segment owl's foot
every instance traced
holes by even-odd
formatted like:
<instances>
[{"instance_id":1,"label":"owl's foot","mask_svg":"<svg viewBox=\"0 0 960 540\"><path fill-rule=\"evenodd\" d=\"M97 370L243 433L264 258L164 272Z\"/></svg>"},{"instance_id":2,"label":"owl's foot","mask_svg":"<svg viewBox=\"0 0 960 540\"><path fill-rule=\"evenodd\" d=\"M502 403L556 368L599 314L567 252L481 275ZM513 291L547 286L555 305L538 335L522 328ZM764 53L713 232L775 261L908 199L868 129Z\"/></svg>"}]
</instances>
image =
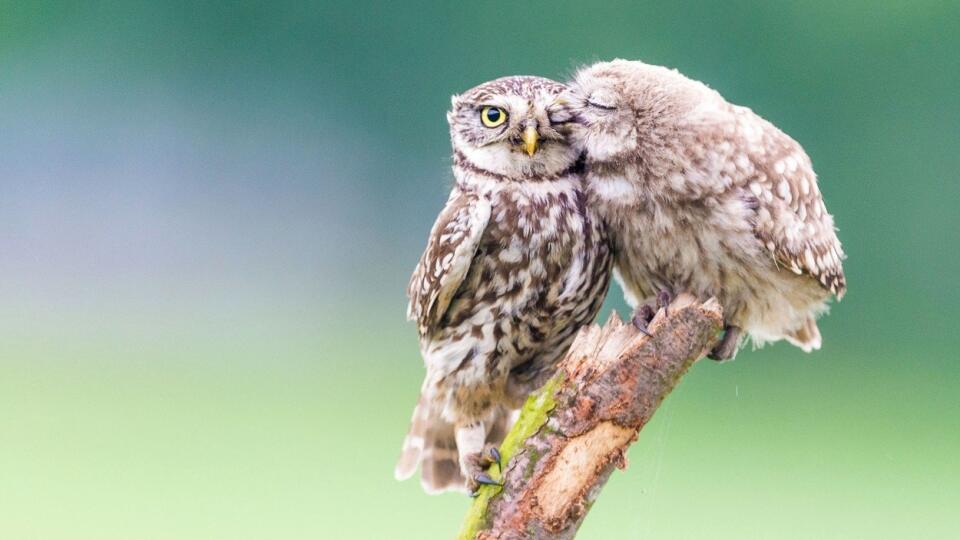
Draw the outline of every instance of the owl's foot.
<instances>
[{"instance_id":1,"label":"owl's foot","mask_svg":"<svg viewBox=\"0 0 960 540\"><path fill-rule=\"evenodd\" d=\"M670 292L666 290L661 290L657 295L656 299L657 307L658 309L662 308L664 311L664 316L669 318L669 312L668 307L672 300L672 296Z\"/></svg>"},{"instance_id":2,"label":"owl's foot","mask_svg":"<svg viewBox=\"0 0 960 540\"><path fill-rule=\"evenodd\" d=\"M498 471L502 472L502 457L499 451L496 447L492 445L488 445L486 452L489 456L492 461L492 465L494 462L497 466Z\"/></svg>"},{"instance_id":3,"label":"owl's foot","mask_svg":"<svg viewBox=\"0 0 960 540\"><path fill-rule=\"evenodd\" d=\"M742 329L739 327L728 325L725 328L725 332L723 337L720 341L711 351L707 356L716 361L722 361L734 358L738 350Z\"/></svg>"},{"instance_id":4,"label":"owl's foot","mask_svg":"<svg viewBox=\"0 0 960 540\"><path fill-rule=\"evenodd\" d=\"M502 486L503 484L495 481L487 473L478 473L468 481L468 489L470 490L469 497L477 497L479 494L479 490L480 486L485 485Z\"/></svg>"},{"instance_id":5,"label":"owl's foot","mask_svg":"<svg viewBox=\"0 0 960 540\"><path fill-rule=\"evenodd\" d=\"M649 305L645 304L635 310L632 319L631 319L634 326L642 333L649 337L653 337L648 330L648 326L655 314L653 307Z\"/></svg>"},{"instance_id":6,"label":"owl's foot","mask_svg":"<svg viewBox=\"0 0 960 540\"><path fill-rule=\"evenodd\" d=\"M494 480L486 471L493 463L497 465L498 471L502 471L501 455L498 449L492 444L487 444L482 452L473 454L466 457L466 469L465 474L467 486L471 496L476 496L481 485L489 485L502 486L502 484Z\"/></svg>"}]
</instances>

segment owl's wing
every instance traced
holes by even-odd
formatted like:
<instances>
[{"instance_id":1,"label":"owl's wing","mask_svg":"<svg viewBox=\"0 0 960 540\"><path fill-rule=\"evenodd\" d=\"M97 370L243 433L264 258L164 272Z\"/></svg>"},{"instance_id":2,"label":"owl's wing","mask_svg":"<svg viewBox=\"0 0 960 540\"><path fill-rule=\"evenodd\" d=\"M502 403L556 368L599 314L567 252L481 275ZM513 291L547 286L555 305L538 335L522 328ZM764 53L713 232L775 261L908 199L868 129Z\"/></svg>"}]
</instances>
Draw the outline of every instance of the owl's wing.
<instances>
[{"instance_id":1,"label":"owl's wing","mask_svg":"<svg viewBox=\"0 0 960 540\"><path fill-rule=\"evenodd\" d=\"M757 169L744 190L755 200L756 212L754 226L755 234L779 264L797 274L809 274L840 300L847 288L841 262L845 256L835 230L833 218L826 210L809 157L795 141L768 123L757 118L761 125L755 126L753 133L763 135L757 146L765 151L751 155L753 164Z\"/></svg>"},{"instance_id":2,"label":"owl's wing","mask_svg":"<svg viewBox=\"0 0 960 540\"><path fill-rule=\"evenodd\" d=\"M432 228L427 246L410 280L407 291L410 300L407 313L408 319L417 322L421 335L438 322L446 311L452 298L466 276L479 246L480 240L489 220L491 212L490 202L484 197L454 189Z\"/></svg>"}]
</instances>

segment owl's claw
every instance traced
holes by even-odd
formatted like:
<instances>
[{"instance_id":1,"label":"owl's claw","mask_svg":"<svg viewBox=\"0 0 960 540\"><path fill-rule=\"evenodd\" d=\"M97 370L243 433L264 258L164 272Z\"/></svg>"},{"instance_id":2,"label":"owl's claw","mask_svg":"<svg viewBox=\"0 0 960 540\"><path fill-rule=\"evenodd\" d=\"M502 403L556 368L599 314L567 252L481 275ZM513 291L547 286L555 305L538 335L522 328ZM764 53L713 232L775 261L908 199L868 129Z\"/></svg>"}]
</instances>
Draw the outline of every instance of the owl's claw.
<instances>
[{"instance_id":1,"label":"owl's claw","mask_svg":"<svg viewBox=\"0 0 960 540\"><path fill-rule=\"evenodd\" d=\"M488 448L488 453L493 462L496 463L498 470L502 472L502 458L499 450L495 447L492 446Z\"/></svg>"},{"instance_id":2,"label":"owl's claw","mask_svg":"<svg viewBox=\"0 0 960 540\"><path fill-rule=\"evenodd\" d=\"M482 451L471 455L467 460L467 469L464 475L467 479L467 486L472 497L476 496L480 486L485 485L491 485L502 486L502 484L495 481L485 470L494 464L497 465L498 471L502 471L502 456L498 449L492 444L487 444Z\"/></svg>"},{"instance_id":3,"label":"owl's claw","mask_svg":"<svg viewBox=\"0 0 960 540\"><path fill-rule=\"evenodd\" d=\"M476 474L471 478L468 486L470 490L470 496L474 497L478 496L480 487L484 485L489 485L501 487L503 486L503 484L494 480L489 474L481 472Z\"/></svg>"},{"instance_id":4,"label":"owl's claw","mask_svg":"<svg viewBox=\"0 0 960 540\"><path fill-rule=\"evenodd\" d=\"M633 325L642 333L649 337L653 337L647 328L654 315L654 309L649 305L644 304L635 310L632 320Z\"/></svg>"},{"instance_id":5,"label":"owl's claw","mask_svg":"<svg viewBox=\"0 0 960 540\"><path fill-rule=\"evenodd\" d=\"M474 485L471 489L470 496L476 498L479 494L479 488L484 485L489 485L502 487L504 485L496 481L486 473L479 473L471 479Z\"/></svg>"},{"instance_id":6,"label":"owl's claw","mask_svg":"<svg viewBox=\"0 0 960 540\"><path fill-rule=\"evenodd\" d=\"M661 290L657 295L656 299L657 307L664 309L664 317L669 317L669 305L672 299L672 296L669 291L665 290Z\"/></svg>"},{"instance_id":7,"label":"owl's claw","mask_svg":"<svg viewBox=\"0 0 960 540\"><path fill-rule=\"evenodd\" d=\"M708 354L709 358L716 361L722 361L734 358L738 349L742 330L741 328L730 325L725 326L725 332L723 337L717 345Z\"/></svg>"},{"instance_id":8,"label":"owl's claw","mask_svg":"<svg viewBox=\"0 0 960 540\"><path fill-rule=\"evenodd\" d=\"M491 485L502 486L502 484L492 479L488 474L484 473L480 473L475 476L474 479L478 484L485 485Z\"/></svg>"}]
</instances>

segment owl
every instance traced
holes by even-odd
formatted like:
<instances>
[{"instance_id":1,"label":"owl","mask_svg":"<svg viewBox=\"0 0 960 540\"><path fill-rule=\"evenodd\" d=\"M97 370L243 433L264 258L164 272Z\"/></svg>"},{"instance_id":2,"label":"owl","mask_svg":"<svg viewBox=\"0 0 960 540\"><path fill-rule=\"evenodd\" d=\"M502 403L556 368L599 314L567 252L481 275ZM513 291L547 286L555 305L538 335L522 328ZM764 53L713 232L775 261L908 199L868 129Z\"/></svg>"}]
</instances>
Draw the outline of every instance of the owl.
<instances>
[{"instance_id":1,"label":"owl","mask_svg":"<svg viewBox=\"0 0 960 540\"><path fill-rule=\"evenodd\" d=\"M649 301L659 296L661 303L672 294L687 292L703 297L716 296L725 313L725 334L711 354L714 359L732 358L746 335L757 345L784 339L807 352L820 348L822 339L815 319L826 310L831 294L839 300L847 288L841 262L845 256L835 232L834 221L825 206L809 158L798 143L746 107L730 104L715 91L672 70L635 61L614 60L583 68L550 110L553 120L584 154L589 205L600 213L609 228L615 259L615 275L631 305L645 307L646 314L635 319L640 327L651 313Z\"/></svg>"},{"instance_id":2,"label":"owl","mask_svg":"<svg viewBox=\"0 0 960 540\"><path fill-rule=\"evenodd\" d=\"M455 185L429 236L428 243L408 285L408 318L416 322L426 374L395 473L398 479L409 478L420 465L422 486L431 493L455 489L475 491L479 484L492 482L482 469L499 456L495 451L527 395L550 376L580 327L592 321L603 302L613 265L608 240L601 221L587 205L578 153L553 126L546 109L566 87L546 78L514 76L490 81L453 98L447 117L452 141Z\"/></svg>"}]
</instances>

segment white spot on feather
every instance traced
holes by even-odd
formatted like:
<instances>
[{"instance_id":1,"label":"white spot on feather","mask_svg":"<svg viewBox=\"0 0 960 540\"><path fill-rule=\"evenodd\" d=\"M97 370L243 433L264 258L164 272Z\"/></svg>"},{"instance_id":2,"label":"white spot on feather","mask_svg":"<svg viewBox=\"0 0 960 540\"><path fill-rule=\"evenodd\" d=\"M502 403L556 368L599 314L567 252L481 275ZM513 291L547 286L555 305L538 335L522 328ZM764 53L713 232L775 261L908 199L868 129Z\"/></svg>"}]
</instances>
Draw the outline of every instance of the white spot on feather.
<instances>
[{"instance_id":1,"label":"white spot on feather","mask_svg":"<svg viewBox=\"0 0 960 540\"><path fill-rule=\"evenodd\" d=\"M778 184L777 189L778 195L789 204L791 201L791 194L789 189L789 185L786 180L781 180Z\"/></svg>"},{"instance_id":2,"label":"white spot on feather","mask_svg":"<svg viewBox=\"0 0 960 540\"><path fill-rule=\"evenodd\" d=\"M683 175L677 172L675 172L669 175L668 180L671 186L675 190L679 190L683 189L685 181Z\"/></svg>"},{"instance_id":3,"label":"white spot on feather","mask_svg":"<svg viewBox=\"0 0 960 540\"><path fill-rule=\"evenodd\" d=\"M521 250L515 247L511 247L511 248L503 250L499 253L499 259L504 262L509 263L518 263L522 259L522 255Z\"/></svg>"},{"instance_id":4,"label":"white spot on feather","mask_svg":"<svg viewBox=\"0 0 960 540\"><path fill-rule=\"evenodd\" d=\"M736 158L736 163L737 167L743 170L747 170L750 164L749 160L745 154L738 154Z\"/></svg>"},{"instance_id":5,"label":"white spot on feather","mask_svg":"<svg viewBox=\"0 0 960 540\"><path fill-rule=\"evenodd\" d=\"M798 165L796 158L793 156L788 156L785 160L786 169L791 172L795 171Z\"/></svg>"},{"instance_id":6,"label":"white spot on feather","mask_svg":"<svg viewBox=\"0 0 960 540\"><path fill-rule=\"evenodd\" d=\"M761 222L767 222L771 220L771 215L768 209L764 207L758 208L758 220Z\"/></svg>"},{"instance_id":7,"label":"white spot on feather","mask_svg":"<svg viewBox=\"0 0 960 540\"><path fill-rule=\"evenodd\" d=\"M812 252L808 247L804 252L804 260L806 267L814 271L818 270L817 269L817 265Z\"/></svg>"}]
</instances>

